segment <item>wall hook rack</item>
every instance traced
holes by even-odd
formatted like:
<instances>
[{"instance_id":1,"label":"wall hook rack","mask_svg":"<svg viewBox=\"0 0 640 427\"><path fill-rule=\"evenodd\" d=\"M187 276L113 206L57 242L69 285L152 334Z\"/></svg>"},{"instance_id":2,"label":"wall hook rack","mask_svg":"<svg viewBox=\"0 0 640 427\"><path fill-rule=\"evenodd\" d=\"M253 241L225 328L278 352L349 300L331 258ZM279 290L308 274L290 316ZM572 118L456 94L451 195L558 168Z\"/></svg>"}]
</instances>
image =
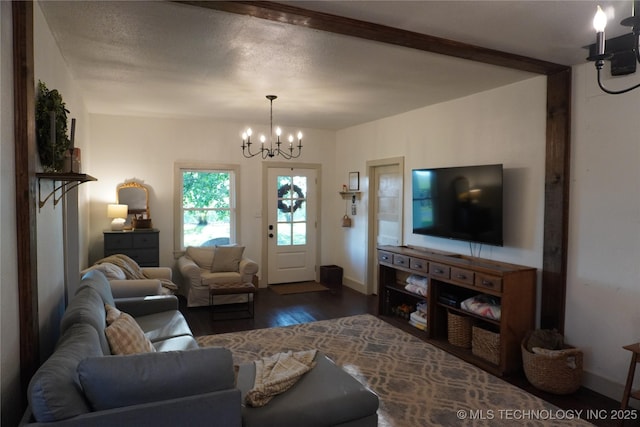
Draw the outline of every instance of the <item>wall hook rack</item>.
<instances>
[{"instance_id":1,"label":"wall hook rack","mask_svg":"<svg viewBox=\"0 0 640 427\"><path fill-rule=\"evenodd\" d=\"M53 197L54 208L59 203L62 198L67 192L83 183L91 181L97 181L96 178L86 174L78 173L58 173L54 172L50 173L35 173L38 180L38 204L40 209L45 206L47 201ZM53 188L49 194L48 193L43 200L41 190L41 180L53 180ZM57 191L60 191L60 195L56 196Z\"/></svg>"}]
</instances>

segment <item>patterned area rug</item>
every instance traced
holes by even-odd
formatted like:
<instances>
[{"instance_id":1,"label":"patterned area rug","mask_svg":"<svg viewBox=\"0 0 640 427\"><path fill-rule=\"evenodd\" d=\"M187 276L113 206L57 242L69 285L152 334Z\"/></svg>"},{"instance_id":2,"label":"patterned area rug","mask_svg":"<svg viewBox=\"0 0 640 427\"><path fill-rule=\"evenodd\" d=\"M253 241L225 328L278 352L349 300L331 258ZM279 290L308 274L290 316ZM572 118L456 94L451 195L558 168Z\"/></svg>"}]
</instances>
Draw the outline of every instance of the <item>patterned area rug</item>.
<instances>
[{"instance_id":1,"label":"patterned area rug","mask_svg":"<svg viewBox=\"0 0 640 427\"><path fill-rule=\"evenodd\" d=\"M281 327L198 337L200 346L221 346L231 349L236 364L248 363L262 357L289 350L296 351L315 349L323 352L378 395L380 399L379 427L455 426L461 425L484 426L586 426L591 425L569 413L435 347L371 315L358 315L338 319Z\"/></svg>"}]
</instances>

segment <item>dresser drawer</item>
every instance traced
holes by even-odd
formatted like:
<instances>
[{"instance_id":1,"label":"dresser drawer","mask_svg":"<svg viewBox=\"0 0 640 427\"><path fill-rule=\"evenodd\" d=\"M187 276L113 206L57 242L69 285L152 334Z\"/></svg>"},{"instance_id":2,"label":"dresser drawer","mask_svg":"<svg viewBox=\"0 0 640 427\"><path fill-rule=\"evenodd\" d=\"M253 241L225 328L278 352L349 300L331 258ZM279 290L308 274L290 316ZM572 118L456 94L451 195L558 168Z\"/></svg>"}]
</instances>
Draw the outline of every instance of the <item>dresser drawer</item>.
<instances>
[{"instance_id":1,"label":"dresser drawer","mask_svg":"<svg viewBox=\"0 0 640 427\"><path fill-rule=\"evenodd\" d=\"M136 234L134 231L132 235L133 239L133 248L154 248L159 246L159 241L157 233L144 233Z\"/></svg>"},{"instance_id":2,"label":"dresser drawer","mask_svg":"<svg viewBox=\"0 0 640 427\"><path fill-rule=\"evenodd\" d=\"M397 254L393 254L393 264L396 265L406 267L408 268L410 264L410 258L407 256Z\"/></svg>"},{"instance_id":3,"label":"dresser drawer","mask_svg":"<svg viewBox=\"0 0 640 427\"><path fill-rule=\"evenodd\" d=\"M410 268L419 272L424 273L428 273L429 267L428 269L429 264L428 261L418 258L416 258L410 257Z\"/></svg>"},{"instance_id":4,"label":"dresser drawer","mask_svg":"<svg viewBox=\"0 0 640 427\"><path fill-rule=\"evenodd\" d=\"M441 264L435 263L430 263L430 274L435 277L441 277L439 278L449 279L450 277L451 268L449 266Z\"/></svg>"},{"instance_id":5,"label":"dresser drawer","mask_svg":"<svg viewBox=\"0 0 640 427\"><path fill-rule=\"evenodd\" d=\"M383 251L379 250L381 251L378 251L378 261L381 262L388 263L392 263L393 255L391 252Z\"/></svg>"},{"instance_id":6,"label":"dresser drawer","mask_svg":"<svg viewBox=\"0 0 640 427\"><path fill-rule=\"evenodd\" d=\"M451 270L451 279L464 284L470 285L474 285L474 272L470 270L452 267Z\"/></svg>"},{"instance_id":7,"label":"dresser drawer","mask_svg":"<svg viewBox=\"0 0 640 427\"><path fill-rule=\"evenodd\" d=\"M133 248L133 236L129 233L119 233L113 234L109 233L104 235L104 247L105 251L118 249L125 248Z\"/></svg>"},{"instance_id":8,"label":"dresser drawer","mask_svg":"<svg viewBox=\"0 0 640 427\"><path fill-rule=\"evenodd\" d=\"M475 286L481 288L492 290L498 292L502 292L502 278L494 276L480 274L476 274L475 281Z\"/></svg>"},{"instance_id":9,"label":"dresser drawer","mask_svg":"<svg viewBox=\"0 0 640 427\"><path fill-rule=\"evenodd\" d=\"M126 250L122 252L138 263L142 267L150 267L158 265L158 260L159 254L157 249L138 249L129 251Z\"/></svg>"}]
</instances>

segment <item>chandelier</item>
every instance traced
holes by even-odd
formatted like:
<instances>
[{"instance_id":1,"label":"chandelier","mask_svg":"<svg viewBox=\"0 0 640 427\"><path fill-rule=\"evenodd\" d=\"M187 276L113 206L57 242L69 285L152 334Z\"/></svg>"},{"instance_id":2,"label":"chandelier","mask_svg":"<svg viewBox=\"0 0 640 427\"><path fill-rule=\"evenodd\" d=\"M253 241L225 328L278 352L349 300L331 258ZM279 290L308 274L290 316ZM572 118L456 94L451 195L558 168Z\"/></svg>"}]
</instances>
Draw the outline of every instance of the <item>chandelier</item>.
<instances>
[{"instance_id":1,"label":"chandelier","mask_svg":"<svg viewBox=\"0 0 640 427\"><path fill-rule=\"evenodd\" d=\"M640 64L640 52L639 48L640 36L640 16L636 16L636 12L640 10L640 1L633 0L632 16L622 20L620 25L632 28L630 35L629 34L611 40L617 43L628 45L628 47L617 49L613 52L606 53L605 48L605 37L604 32L607 21L607 16L600 6L597 6L597 10L593 20L593 26L596 32L596 41L595 45L591 45L591 54L587 59L591 61L595 61L595 66L597 70L597 81L601 90L609 94L622 94L633 90L640 87L640 83L625 89L617 90L612 90L605 88L601 81L601 69L603 68L605 60L610 60L612 65L612 75L618 75L629 74L635 72L636 61ZM617 74L613 72L614 62L616 65ZM629 56L628 61L626 56Z\"/></svg>"},{"instance_id":2,"label":"chandelier","mask_svg":"<svg viewBox=\"0 0 640 427\"><path fill-rule=\"evenodd\" d=\"M279 155L288 160L300 156L302 147L302 133L298 132L297 136L298 144L294 147L294 137L290 134L288 138L288 148L281 149L281 142L280 137L282 132L279 126L275 131L276 139L274 143L273 118L273 101L278 97L275 95L267 95L266 97L270 102L270 134L269 147L265 147L266 139L265 135L260 135L261 148L253 153L251 149L252 142L251 141L252 131L249 127L242 135L242 149L244 157L251 158L261 154L262 159L270 158ZM298 150L294 153L294 149Z\"/></svg>"}]
</instances>

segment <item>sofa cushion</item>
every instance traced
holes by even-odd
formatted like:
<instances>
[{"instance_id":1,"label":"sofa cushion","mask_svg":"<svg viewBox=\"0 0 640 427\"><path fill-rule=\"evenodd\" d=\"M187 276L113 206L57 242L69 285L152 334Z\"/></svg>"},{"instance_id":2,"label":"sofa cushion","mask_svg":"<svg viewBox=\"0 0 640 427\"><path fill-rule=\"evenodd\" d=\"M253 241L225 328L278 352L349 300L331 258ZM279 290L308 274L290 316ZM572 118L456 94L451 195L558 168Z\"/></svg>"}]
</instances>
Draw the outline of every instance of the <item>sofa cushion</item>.
<instances>
[{"instance_id":1,"label":"sofa cushion","mask_svg":"<svg viewBox=\"0 0 640 427\"><path fill-rule=\"evenodd\" d=\"M240 282L242 276L237 272L231 272L209 273L205 273L203 272L201 276L201 282L206 288L213 284L226 283Z\"/></svg>"},{"instance_id":2,"label":"sofa cushion","mask_svg":"<svg viewBox=\"0 0 640 427\"><path fill-rule=\"evenodd\" d=\"M85 398L78 378L77 367L80 361L91 356L102 356L102 351L96 330L91 325L79 323L70 326L59 341L55 351L36 372L30 381L27 394L31 410L36 421L41 422L50 422L64 419L90 412L90 408Z\"/></svg>"},{"instance_id":3,"label":"sofa cushion","mask_svg":"<svg viewBox=\"0 0 640 427\"><path fill-rule=\"evenodd\" d=\"M210 247L192 247L190 246L186 248L186 256L193 260L200 268L210 271L212 267L214 252L214 248Z\"/></svg>"},{"instance_id":4,"label":"sofa cushion","mask_svg":"<svg viewBox=\"0 0 640 427\"><path fill-rule=\"evenodd\" d=\"M234 372L231 352L227 349L211 347L203 349L123 356L103 357L91 357L84 360L77 366L80 382L91 405L96 410L103 410L212 392L234 387Z\"/></svg>"},{"instance_id":5,"label":"sofa cushion","mask_svg":"<svg viewBox=\"0 0 640 427\"><path fill-rule=\"evenodd\" d=\"M115 307L114 299L109 281L103 273L97 270L92 270L83 276L79 287L76 294L82 289L87 287L91 288L99 294L103 300L103 304L108 304Z\"/></svg>"},{"instance_id":6,"label":"sofa cushion","mask_svg":"<svg viewBox=\"0 0 640 427\"><path fill-rule=\"evenodd\" d=\"M140 327L132 317L126 313L122 312L117 319L112 322L105 330L106 335L111 349L111 353L115 355L123 355L150 352L154 352L155 349Z\"/></svg>"},{"instance_id":7,"label":"sofa cushion","mask_svg":"<svg viewBox=\"0 0 640 427\"><path fill-rule=\"evenodd\" d=\"M102 297L97 293L95 289L89 286L82 286L71 300L61 320L61 334L63 334L73 325L78 323L87 324L93 327L96 331L98 335L102 350L105 355L110 354L110 347L105 335L106 319L105 306Z\"/></svg>"},{"instance_id":8,"label":"sofa cushion","mask_svg":"<svg viewBox=\"0 0 640 427\"><path fill-rule=\"evenodd\" d=\"M213 264L212 262L211 272L239 272L239 264L242 258L245 248L244 246L218 246L214 248Z\"/></svg>"},{"instance_id":9,"label":"sofa cushion","mask_svg":"<svg viewBox=\"0 0 640 427\"><path fill-rule=\"evenodd\" d=\"M304 375L300 380L284 393L274 397L266 406L255 408L243 406L243 427L298 427L301 420L305 420L305 427L336 425L367 417L376 413L379 404L378 397L354 378L319 352L315 358L316 366ZM241 390L243 402L248 391L253 387L255 375L255 363L240 366L237 379L237 387Z\"/></svg>"},{"instance_id":10,"label":"sofa cushion","mask_svg":"<svg viewBox=\"0 0 640 427\"><path fill-rule=\"evenodd\" d=\"M153 342L156 352L162 352L177 351L198 349L199 348L198 344L196 340L193 336L189 335L184 335L182 336L174 337L159 341Z\"/></svg>"},{"instance_id":11,"label":"sofa cushion","mask_svg":"<svg viewBox=\"0 0 640 427\"><path fill-rule=\"evenodd\" d=\"M184 316L177 310L165 311L137 317L135 319L147 338L153 343L154 342L173 337L185 335L192 335L192 332Z\"/></svg>"}]
</instances>

